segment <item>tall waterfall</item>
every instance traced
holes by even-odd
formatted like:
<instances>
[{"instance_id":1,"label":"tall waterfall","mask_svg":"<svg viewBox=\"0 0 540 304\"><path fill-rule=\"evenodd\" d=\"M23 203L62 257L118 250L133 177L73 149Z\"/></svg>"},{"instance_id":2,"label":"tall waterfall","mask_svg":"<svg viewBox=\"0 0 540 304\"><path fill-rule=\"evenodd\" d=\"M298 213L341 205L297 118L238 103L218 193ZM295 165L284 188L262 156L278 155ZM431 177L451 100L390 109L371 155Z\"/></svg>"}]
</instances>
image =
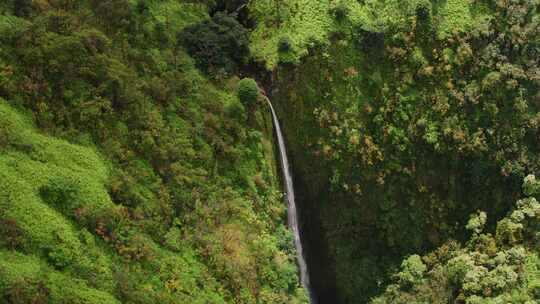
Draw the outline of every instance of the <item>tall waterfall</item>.
<instances>
[{"instance_id":1,"label":"tall waterfall","mask_svg":"<svg viewBox=\"0 0 540 304\"><path fill-rule=\"evenodd\" d=\"M292 177L286 152L286 148L277 116L275 111L269 99L266 98L271 110L279 146L280 159L286 195L285 199L288 205L288 224L294 235L295 246L297 253L297 257L300 273L300 278L302 286L308 291L311 304L316 304L315 298L311 289L309 275L305 258L303 253L303 249L300 237L300 232L298 222L298 218L295 200L295 196Z\"/></svg>"}]
</instances>

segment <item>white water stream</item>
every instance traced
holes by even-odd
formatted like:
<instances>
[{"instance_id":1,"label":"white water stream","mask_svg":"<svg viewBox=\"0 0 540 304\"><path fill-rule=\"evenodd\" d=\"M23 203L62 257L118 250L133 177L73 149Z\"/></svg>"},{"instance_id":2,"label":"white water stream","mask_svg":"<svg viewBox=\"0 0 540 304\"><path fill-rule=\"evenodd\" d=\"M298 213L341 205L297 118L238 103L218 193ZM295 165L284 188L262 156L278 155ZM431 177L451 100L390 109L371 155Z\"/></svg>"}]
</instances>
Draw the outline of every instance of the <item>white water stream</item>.
<instances>
[{"instance_id":1,"label":"white water stream","mask_svg":"<svg viewBox=\"0 0 540 304\"><path fill-rule=\"evenodd\" d=\"M310 284L309 274L303 251L303 247L301 242L297 211L295 200L295 196L292 177L286 152L286 148L279 122L275 111L270 101L266 98L271 110L275 129L278 141L281 165L286 196L285 199L288 205L288 224L294 235L294 240L297 253L297 257L300 274L301 285L308 291L311 304L316 304L315 298L312 291Z\"/></svg>"}]
</instances>

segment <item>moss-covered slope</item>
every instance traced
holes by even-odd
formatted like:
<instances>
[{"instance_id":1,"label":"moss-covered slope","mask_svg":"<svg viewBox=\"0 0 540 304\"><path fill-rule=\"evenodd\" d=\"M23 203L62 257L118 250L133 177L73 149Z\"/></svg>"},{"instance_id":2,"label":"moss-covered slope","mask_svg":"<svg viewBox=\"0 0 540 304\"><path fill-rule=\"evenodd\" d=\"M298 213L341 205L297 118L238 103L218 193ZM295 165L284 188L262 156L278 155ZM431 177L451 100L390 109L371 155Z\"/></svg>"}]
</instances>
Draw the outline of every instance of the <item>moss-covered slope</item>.
<instances>
[{"instance_id":1,"label":"moss-covered slope","mask_svg":"<svg viewBox=\"0 0 540 304\"><path fill-rule=\"evenodd\" d=\"M520 196L523 177L539 171L539 0L478 1L316 0L229 0L207 1L175 0L12 0L0 2L0 302L18 303L307 303L305 293L298 284L291 234L287 232L273 152L271 123L263 104L254 100L254 90L244 90L240 101L235 92L241 75L258 76L281 116L294 171L313 285L322 303L364 303L375 297L381 303L450 301L476 303L537 301L535 238L518 238L525 223L507 214ZM490 215L473 217L471 241L465 223L481 209ZM492 282L507 274L508 284L502 287ZM527 227L530 236L539 231L536 223ZM522 208L526 198L514 212L530 215Z\"/></svg>"},{"instance_id":2,"label":"moss-covered slope","mask_svg":"<svg viewBox=\"0 0 540 304\"><path fill-rule=\"evenodd\" d=\"M427 252L450 239L465 240L466 234L463 228L470 214L481 208L490 214L487 227L493 231L496 221L504 216L519 195L522 177L539 169L538 146L538 18L537 1L321 1L308 3L281 6L282 22L262 22L257 26L271 28L265 40L253 35L256 51L276 35L276 40L269 45L272 51L259 53L271 65L281 62L275 71L273 98L282 117L296 172L304 212L307 238L311 241L313 267L322 275L314 280L319 292L340 303L364 302L385 284L393 271L407 254ZM290 36L291 48L279 48L281 34ZM289 26L303 21L316 28Z\"/></svg>"},{"instance_id":3,"label":"moss-covered slope","mask_svg":"<svg viewBox=\"0 0 540 304\"><path fill-rule=\"evenodd\" d=\"M221 73L202 74L186 51L180 36L184 27L209 19L205 5L180 1L108 1L3 1L0 7L0 303L306 303L305 295L298 282L291 236L285 226L285 212L274 171L271 122L257 104L245 107L234 94L238 78ZM233 18L224 20L237 26Z\"/></svg>"}]
</instances>

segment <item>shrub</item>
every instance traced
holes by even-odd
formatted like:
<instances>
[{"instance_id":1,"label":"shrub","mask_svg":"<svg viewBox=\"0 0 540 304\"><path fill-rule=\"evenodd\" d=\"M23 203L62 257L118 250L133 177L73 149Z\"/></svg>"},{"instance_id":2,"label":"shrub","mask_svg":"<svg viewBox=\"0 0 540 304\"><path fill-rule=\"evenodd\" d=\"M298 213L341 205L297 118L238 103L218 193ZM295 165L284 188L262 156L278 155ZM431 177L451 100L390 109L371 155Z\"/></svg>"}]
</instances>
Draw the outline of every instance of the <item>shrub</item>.
<instances>
[{"instance_id":1,"label":"shrub","mask_svg":"<svg viewBox=\"0 0 540 304\"><path fill-rule=\"evenodd\" d=\"M181 230L177 227L172 227L166 234L164 237L164 244L167 248L168 249L172 251L176 251L180 252L183 244L181 242L182 238L182 234Z\"/></svg>"},{"instance_id":2,"label":"shrub","mask_svg":"<svg viewBox=\"0 0 540 304\"><path fill-rule=\"evenodd\" d=\"M241 102L245 105L249 105L255 103L259 94L259 89L257 84L256 81L250 78L244 78L239 82L238 87L238 96Z\"/></svg>"},{"instance_id":3,"label":"shrub","mask_svg":"<svg viewBox=\"0 0 540 304\"><path fill-rule=\"evenodd\" d=\"M8 303L26 303L43 304L50 303L50 291L46 286L44 282L36 280L25 278L20 278L8 286L2 292L2 298Z\"/></svg>"},{"instance_id":4,"label":"shrub","mask_svg":"<svg viewBox=\"0 0 540 304\"><path fill-rule=\"evenodd\" d=\"M481 233L483 230L486 223L487 217L486 213L484 212L479 212L476 214L471 216L466 226L466 229L472 231L477 234Z\"/></svg>"},{"instance_id":5,"label":"shrub","mask_svg":"<svg viewBox=\"0 0 540 304\"><path fill-rule=\"evenodd\" d=\"M420 3L416 8L416 15L419 21L424 22L429 21L429 20L431 16L431 3L427 2L425 3Z\"/></svg>"},{"instance_id":6,"label":"shrub","mask_svg":"<svg viewBox=\"0 0 540 304\"><path fill-rule=\"evenodd\" d=\"M244 106L240 102L236 101L234 101L226 108L226 112L228 116L239 121L242 121L246 120L246 111Z\"/></svg>"},{"instance_id":7,"label":"shrub","mask_svg":"<svg viewBox=\"0 0 540 304\"><path fill-rule=\"evenodd\" d=\"M330 12L337 21L341 21L345 20L349 13L349 9L346 4L342 3L339 4L330 10Z\"/></svg>"},{"instance_id":8,"label":"shrub","mask_svg":"<svg viewBox=\"0 0 540 304\"><path fill-rule=\"evenodd\" d=\"M284 53L288 52L292 50L292 45L293 45L291 40L288 36L285 36L281 37L278 43L278 51L282 53Z\"/></svg>"},{"instance_id":9,"label":"shrub","mask_svg":"<svg viewBox=\"0 0 540 304\"><path fill-rule=\"evenodd\" d=\"M149 12L149 8L148 4L146 0L140 0L137 4L136 9L139 14L143 15Z\"/></svg>"},{"instance_id":10,"label":"shrub","mask_svg":"<svg viewBox=\"0 0 540 304\"><path fill-rule=\"evenodd\" d=\"M524 178L523 184L522 188L525 195L530 196L534 196L540 193L540 182L537 181L534 175L528 175L528 176Z\"/></svg>"},{"instance_id":11,"label":"shrub","mask_svg":"<svg viewBox=\"0 0 540 304\"><path fill-rule=\"evenodd\" d=\"M417 26L416 31L419 39L424 41L425 44L430 38L434 32L432 21L432 4L428 1L424 1L417 4L415 11L416 16L417 20Z\"/></svg>"},{"instance_id":12,"label":"shrub","mask_svg":"<svg viewBox=\"0 0 540 304\"><path fill-rule=\"evenodd\" d=\"M532 295L533 295L535 299L540 299L540 279L537 279L533 281L529 284L529 290L530 290Z\"/></svg>"},{"instance_id":13,"label":"shrub","mask_svg":"<svg viewBox=\"0 0 540 304\"><path fill-rule=\"evenodd\" d=\"M416 255L412 255L403 262L401 266L402 270L397 276L401 285L407 287L417 284L422 281L425 272L426 272L427 268L422 261L420 256Z\"/></svg>"},{"instance_id":14,"label":"shrub","mask_svg":"<svg viewBox=\"0 0 540 304\"><path fill-rule=\"evenodd\" d=\"M237 69L238 65L242 63L249 54L249 39L247 30L235 19L223 13L217 13L212 18L187 27L180 33L179 40L186 48L189 54L196 60L198 67L207 72L223 69L227 72L233 72Z\"/></svg>"},{"instance_id":15,"label":"shrub","mask_svg":"<svg viewBox=\"0 0 540 304\"><path fill-rule=\"evenodd\" d=\"M39 189L39 193L45 202L60 210L64 214L70 214L74 210L77 203L78 189L77 185L65 179L61 178L52 178L49 183L43 186Z\"/></svg>"},{"instance_id":16,"label":"shrub","mask_svg":"<svg viewBox=\"0 0 540 304\"><path fill-rule=\"evenodd\" d=\"M379 50L384 48L385 40L385 36L384 32L381 32L372 28L360 26L358 27L359 41L360 46L363 51L369 53L373 55L380 55Z\"/></svg>"},{"instance_id":17,"label":"shrub","mask_svg":"<svg viewBox=\"0 0 540 304\"><path fill-rule=\"evenodd\" d=\"M64 268L74 263L79 258L77 254L78 251L66 244L60 244L52 248L52 249L48 254L48 261L58 269Z\"/></svg>"},{"instance_id":18,"label":"shrub","mask_svg":"<svg viewBox=\"0 0 540 304\"><path fill-rule=\"evenodd\" d=\"M13 250L20 248L23 242L23 230L19 226L15 219L0 219L0 245L8 248Z\"/></svg>"}]
</instances>

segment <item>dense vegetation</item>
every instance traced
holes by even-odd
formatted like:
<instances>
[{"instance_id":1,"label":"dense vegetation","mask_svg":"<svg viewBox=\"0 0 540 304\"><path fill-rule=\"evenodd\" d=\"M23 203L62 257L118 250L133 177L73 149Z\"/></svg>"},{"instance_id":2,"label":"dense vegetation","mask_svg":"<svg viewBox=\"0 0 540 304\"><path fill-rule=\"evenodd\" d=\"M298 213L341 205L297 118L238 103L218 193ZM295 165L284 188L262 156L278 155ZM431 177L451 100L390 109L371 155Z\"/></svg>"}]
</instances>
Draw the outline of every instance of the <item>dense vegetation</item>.
<instances>
[{"instance_id":1,"label":"dense vegetation","mask_svg":"<svg viewBox=\"0 0 540 304\"><path fill-rule=\"evenodd\" d=\"M498 222L494 234L484 232L486 221L486 213L480 212L471 217L466 227L473 235L464 248L454 242L450 242L422 258L417 255L410 256L402 263L400 272L395 275L395 284L390 285L382 296L373 300L373 304L394 303L468 303L472 304L493 303L537 303L540 298L540 257L538 253L540 242L540 204L536 199L539 193L539 183L532 174L524 179L524 192L531 196L518 201L513 212Z\"/></svg>"},{"instance_id":2,"label":"dense vegetation","mask_svg":"<svg viewBox=\"0 0 540 304\"><path fill-rule=\"evenodd\" d=\"M221 65L235 67L243 63L236 37L223 37L222 32L247 38L244 29L232 18L217 14L210 20L205 6L174 1L16 1L0 2L0 303L301 303L306 300L297 280L293 244L284 219L285 208L281 201L275 177L270 121L244 107L236 96L237 78L222 74L213 83L195 67L201 64L195 45L185 45L186 34L205 27L203 39L213 38L221 62L205 62L206 68ZM230 33L229 28L240 28L239 33ZM193 53L195 61L185 51Z\"/></svg>"},{"instance_id":3,"label":"dense vegetation","mask_svg":"<svg viewBox=\"0 0 540 304\"><path fill-rule=\"evenodd\" d=\"M312 284L322 303L535 303L540 301L540 228L539 185L534 176L540 176L540 0L201 0L9 0L0 2L0 303L307 303L306 292L299 286L293 240L285 225L285 211L277 178L271 122L265 103L259 99L259 86L265 89L279 112L294 170Z\"/></svg>"},{"instance_id":4,"label":"dense vegetation","mask_svg":"<svg viewBox=\"0 0 540 304\"><path fill-rule=\"evenodd\" d=\"M466 224L470 214L482 210L488 213L487 231L493 232L497 222L509 212L513 202L521 196L520 183L526 175L539 171L538 119L540 81L538 77L540 52L538 1L303 1L297 0L283 5L280 14L263 13L270 8L254 4L254 13L264 20L252 33L253 55L275 70L276 90L272 100L278 102L295 168L299 197L304 197L303 207L307 237L314 250L310 250L314 285L323 298L346 303L365 301L382 290L404 258L411 254L428 252L452 239L462 242L467 238ZM281 41L287 41L290 46L284 54Z\"/></svg>"}]
</instances>

